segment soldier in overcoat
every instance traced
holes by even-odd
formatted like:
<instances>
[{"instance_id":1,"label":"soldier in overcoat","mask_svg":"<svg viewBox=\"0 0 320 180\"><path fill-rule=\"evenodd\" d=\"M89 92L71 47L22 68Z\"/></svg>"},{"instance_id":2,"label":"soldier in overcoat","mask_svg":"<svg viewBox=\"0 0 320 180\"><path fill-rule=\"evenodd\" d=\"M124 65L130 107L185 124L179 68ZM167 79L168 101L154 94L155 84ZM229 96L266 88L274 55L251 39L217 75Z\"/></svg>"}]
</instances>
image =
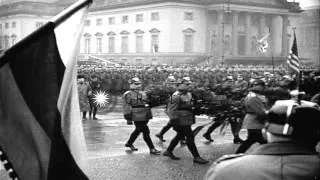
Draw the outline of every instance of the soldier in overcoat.
<instances>
[{"instance_id":1,"label":"soldier in overcoat","mask_svg":"<svg viewBox=\"0 0 320 180\"><path fill-rule=\"evenodd\" d=\"M204 164L208 163L208 161L200 157L199 153L194 141L194 136L191 127L191 125L195 123L195 116L193 112L194 108L194 103L192 95L190 91L191 81L190 77L184 77L178 86L178 91L174 92L170 101L167 108L167 112L170 119L170 123L173 125L173 129L177 132L176 136L172 139L167 149L162 155L167 156L174 160L179 160L180 158L174 155L173 152L174 149L181 139L186 138L187 147L192 154L194 158L194 163Z\"/></svg>"}]
</instances>

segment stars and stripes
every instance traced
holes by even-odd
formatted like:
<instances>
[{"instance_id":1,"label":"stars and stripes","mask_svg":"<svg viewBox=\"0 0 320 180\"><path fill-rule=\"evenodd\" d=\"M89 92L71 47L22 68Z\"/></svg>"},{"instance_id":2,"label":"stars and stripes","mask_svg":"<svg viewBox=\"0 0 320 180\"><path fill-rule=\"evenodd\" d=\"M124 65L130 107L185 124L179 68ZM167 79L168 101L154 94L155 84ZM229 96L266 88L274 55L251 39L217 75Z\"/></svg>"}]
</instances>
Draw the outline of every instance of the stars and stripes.
<instances>
[{"instance_id":1,"label":"stars and stripes","mask_svg":"<svg viewBox=\"0 0 320 180\"><path fill-rule=\"evenodd\" d=\"M294 36L293 43L291 48L290 53L287 59L287 63L290 68L295 72L298 74L300 73L300 61L298 56L298 52L296 36L295 32L294 31Z\"/></svg>"}]
</instances>

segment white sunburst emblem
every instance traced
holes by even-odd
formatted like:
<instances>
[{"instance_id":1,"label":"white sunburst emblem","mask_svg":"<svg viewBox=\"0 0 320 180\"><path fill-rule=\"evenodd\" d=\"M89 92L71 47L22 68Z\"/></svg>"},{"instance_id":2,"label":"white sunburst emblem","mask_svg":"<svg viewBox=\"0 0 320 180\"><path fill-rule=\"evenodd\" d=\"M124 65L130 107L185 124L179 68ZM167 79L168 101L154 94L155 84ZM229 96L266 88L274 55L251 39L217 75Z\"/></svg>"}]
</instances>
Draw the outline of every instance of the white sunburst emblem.
<instances>
[{"instance_id":1,"label":"white sunburst emblem","mask_svg":"<svg viewBox=\"0 0 320 180\"><path fill-rule=\"evenodd\" d=\"M93 98L94 102L98 107L102 108L106 106L106 105L110 103L110 95L104 91L100 90L98 91L93 94Z\"/></svg>"}]
</instances>

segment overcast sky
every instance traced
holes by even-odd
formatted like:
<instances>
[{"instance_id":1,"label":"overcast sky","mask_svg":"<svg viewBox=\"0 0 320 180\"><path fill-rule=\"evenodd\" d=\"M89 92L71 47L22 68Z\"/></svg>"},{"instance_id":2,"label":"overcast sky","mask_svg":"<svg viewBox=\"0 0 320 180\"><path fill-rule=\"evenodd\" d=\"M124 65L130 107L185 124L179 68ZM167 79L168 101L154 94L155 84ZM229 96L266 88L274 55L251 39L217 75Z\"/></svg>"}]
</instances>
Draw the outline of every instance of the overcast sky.
<instances>
[{"instance_id":1,"label":"overcast sky","mask_svg":"<svg viewBox=\"0 0 320 180\"><path fill-rule=\"evenodd\" d=\"M301 7L303 8L306 7L316 5L320 5L319 0L289 0L287 1L292 1L299 2Z\"/></svg>"}]
</instances>

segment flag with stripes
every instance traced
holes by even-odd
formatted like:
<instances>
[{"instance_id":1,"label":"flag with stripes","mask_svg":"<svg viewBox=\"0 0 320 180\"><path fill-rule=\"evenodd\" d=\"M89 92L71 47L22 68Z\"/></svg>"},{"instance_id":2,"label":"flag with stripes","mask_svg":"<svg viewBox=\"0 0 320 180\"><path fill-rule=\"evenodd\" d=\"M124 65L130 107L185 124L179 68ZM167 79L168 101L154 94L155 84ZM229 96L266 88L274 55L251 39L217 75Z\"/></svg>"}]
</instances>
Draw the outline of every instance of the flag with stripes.
<instances>
[{"instance_id":1,"label":"flag with stripes","mask_svg":"<svg viewBox=\"0 0 320 180\"><path fill-rule=\"evenodd\" d=\"M76 58L79 42L87 13L92 0L80 0L64 10L43 26L7 50L3 52L0 58L0 148L5 153L7 160L3 161L8 164L10 162L12 168L19 179L28 180L56 180L61 179L80 180L84 180L88 179L83 170L86 163L86 148L82 124L79 107L76 79Z\"/></svg>"},{"instance_id":2,"label":"flag with stripes","mask_svg":"<svg viewBox=\"0 0 320 180\"><path fill-rule=\"evenodd\" d=\"M300 64L298 54L297 42L296 37L296 35L294 31L294 36L293 43L291 48L290 53L287 59L287 63L290 68L295 72L298 74L300 73Z\"/></svg>"}]
</instances>

